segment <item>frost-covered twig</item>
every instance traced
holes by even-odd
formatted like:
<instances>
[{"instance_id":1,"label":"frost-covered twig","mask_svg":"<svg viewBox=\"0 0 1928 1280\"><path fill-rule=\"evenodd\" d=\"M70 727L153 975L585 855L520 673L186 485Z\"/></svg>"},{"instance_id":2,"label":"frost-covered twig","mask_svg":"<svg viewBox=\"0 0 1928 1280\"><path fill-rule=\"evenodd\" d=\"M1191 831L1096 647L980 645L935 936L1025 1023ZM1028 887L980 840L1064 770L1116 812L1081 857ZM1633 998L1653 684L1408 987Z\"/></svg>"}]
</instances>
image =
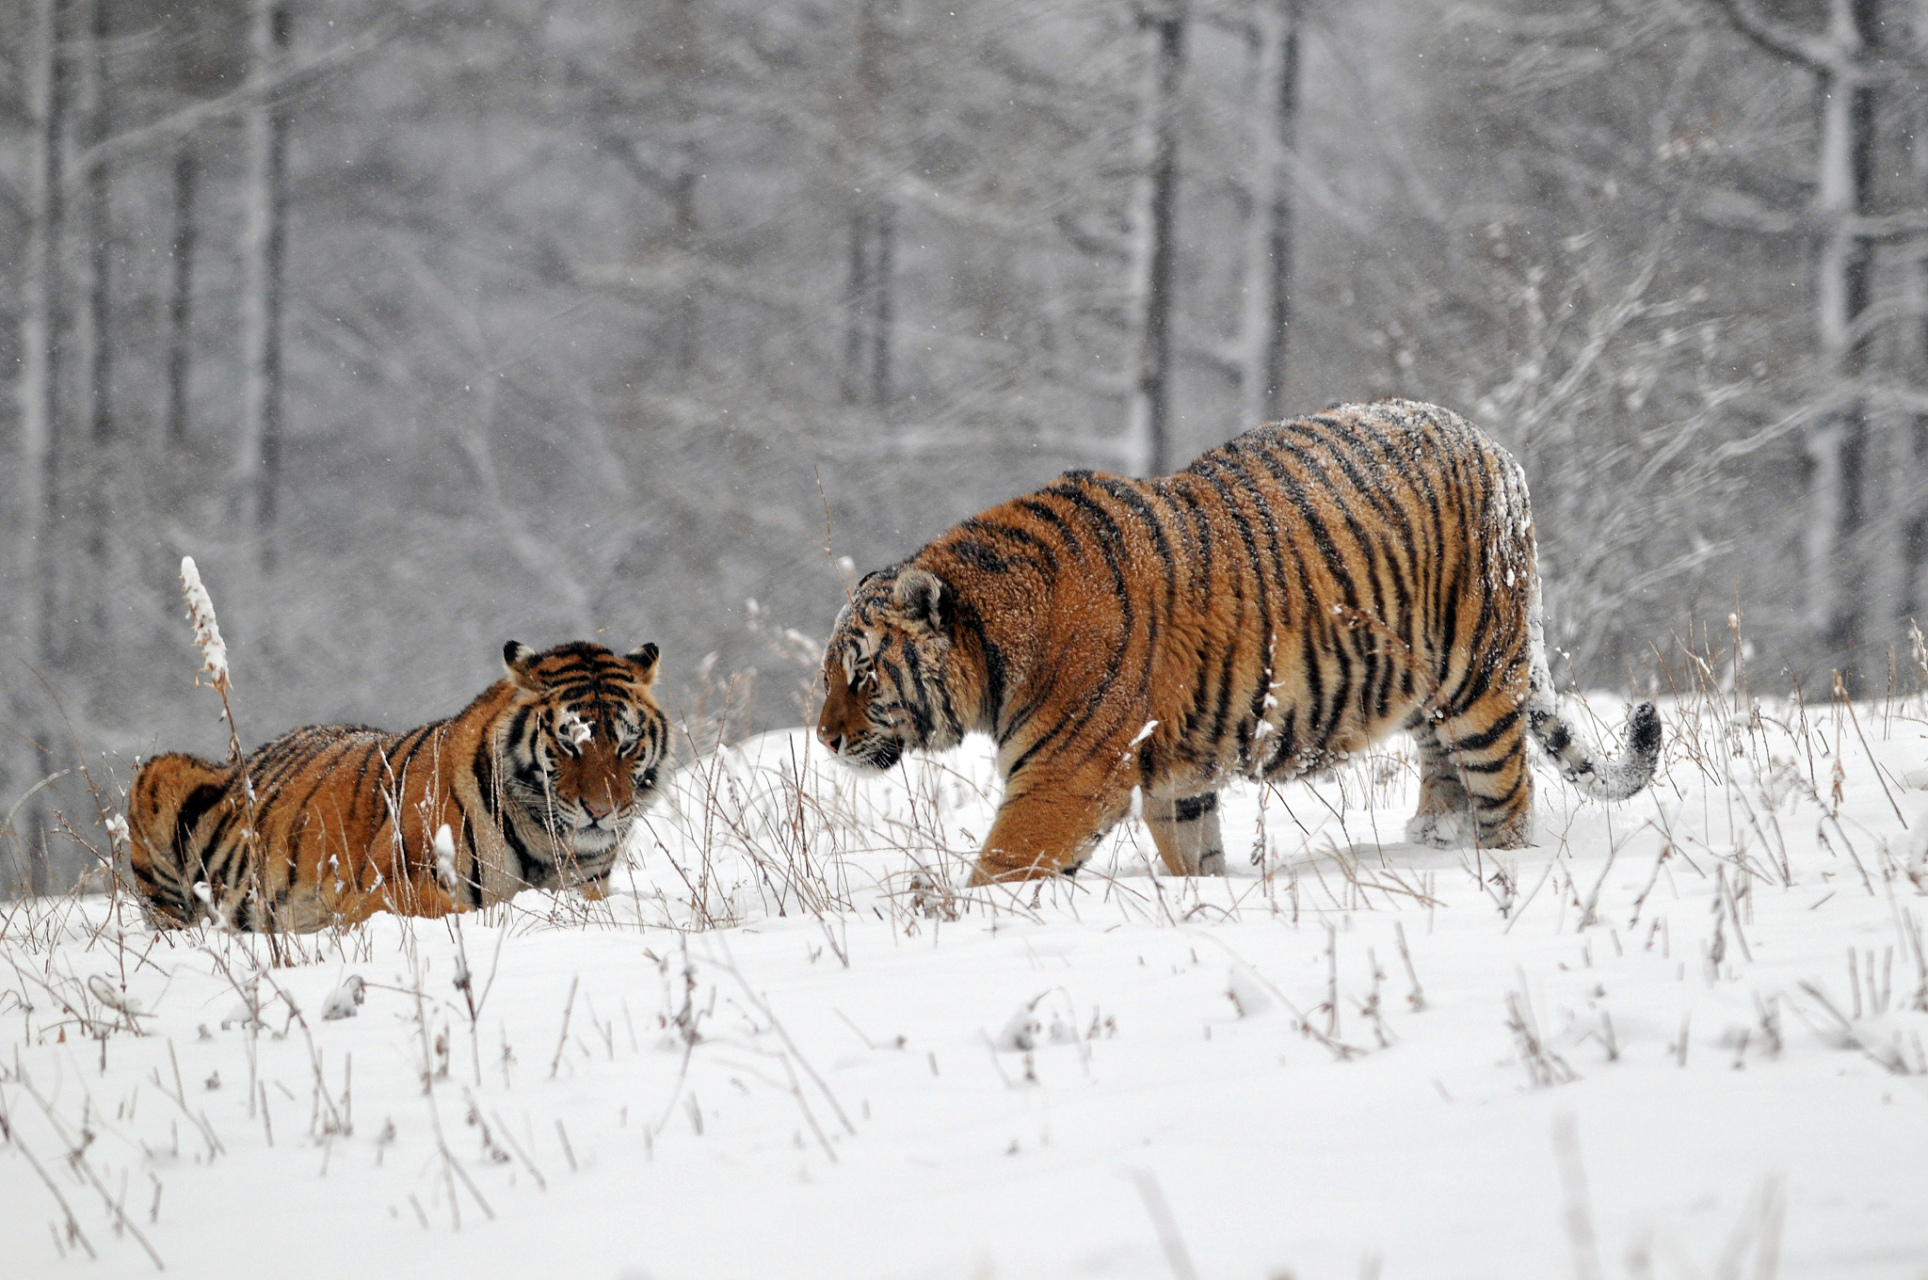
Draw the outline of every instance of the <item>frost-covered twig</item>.
<instances>
[{"instance_id":1,"label":"frost-covered twig","mask_svg":"<svg viewBox=\"0 0 1928 1280\"><path fill-rule=\"evenodd\" d=\"M213 604L191 555L182 558L180 577L194 631L194 639L204 658L203 672L210 676L210 684L225 695L229 685L229 671L226 647L220 632Z\"/></svg>"}]
</instances>

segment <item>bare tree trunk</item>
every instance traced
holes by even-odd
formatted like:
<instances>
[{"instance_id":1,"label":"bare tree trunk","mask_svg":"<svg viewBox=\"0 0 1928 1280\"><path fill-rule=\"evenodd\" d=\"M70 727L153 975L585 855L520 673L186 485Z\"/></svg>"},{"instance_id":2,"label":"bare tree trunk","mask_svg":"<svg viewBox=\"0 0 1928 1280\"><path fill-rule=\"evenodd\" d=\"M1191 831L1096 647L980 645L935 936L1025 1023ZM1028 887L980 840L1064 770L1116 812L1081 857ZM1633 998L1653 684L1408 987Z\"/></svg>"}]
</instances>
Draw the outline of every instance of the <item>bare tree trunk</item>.
<instances>
[{"instance_id":1,"label":"bare tree trunk","mask_svg":"<svg viewBox=\"0 0 1928 1280\"><path fill-rule=\"evenodd\" d=\"M880 408L888 405L890 397L890 349L892 314L892 282L894 243L893 208L887 200L876 207L876 247L872 341L873 347L871 373L872 403Z\"/></svg>"},{"instance_id":2,"label":"bare tree trunk","mask_svg":"<svg viewBox=\"0 0 1928 1280\"><path fill-rule=\"evenodd\" d=\"M1879 0L1829 0L1829 22L1825 33L1814 34L1781 23L1762 13L1756 0L1714 0L1743 35L1779 58L1803 66L1815 75L1819 110L1816 189L1811 211L1821 228L1816 263L1816 336L1823 371L1845 383L1859 377L1866 365L1869 335L1856 329L1867 308L1873 245L1857 224L1869 213L1874 135L1874 76L1867 62L1879 34ZM1856 538L1867 515L1868 420L1864 404L1855 398L1832 409L1807 432L1809 513L1804 537L1803 576L1808 627L1827 662L1848 674L1864 637L1868 570Z\"/></svg>"},{"instance_id":3,"label":"bare tree trunk","mask_svg":"<svg viewBox=\"0 0 1928 1280\"><path fill-rule=\"evenodd\" d=\"M60 251L63 213L61 140L65 113L65 79L60 52L61 14L58 0L36 0L28 94L32 124L28 179L26 253L21 288L18 494L21 536L20 630L35 664L43 666L54 651L53 628L58 609L56 537L59 499ZM19 683L19 674L13 671L15 718L26 768L17 780L30 787L37 778L40 761L34 744L41 736L38 691ZM22 816L17 832L27 857L31 892L44 893L48 888L42 806L36 802Z\"/></svg>"},{"instance_id":4,"label":"bare tree trunk","mask_svg":"<svg viewBox=\"0 0 1928 1280\"><path fill-rule=\"evenodd\" d=\"M86 174L81 292L86 300L76 316L75 346L79 358L82 399L90 442L98 446L112 438L110 305L112 233L108 163L92 165ZM91 147L106 139L109 128L109 88L104 67L109 12L105 0L82 0L81 13L85 34L75 41L75 59L78 65L76 107L84 146Z\"/></svg>"},{"instance_id":5,"label":"bare tree trunk","mask_svg":"<svg viewBox=\"0 0 1928 1280\"><path fill-rule=\"evenodd\" d=\"M78 469L85 476L87 555L91 570L91 588L79 604L87 610L91 625L76 640L79 652L100 654L106 647L114 492L119 480L113 454L114 423L112 405L111 268L113 239L109 164L95 164L88 170L84 189L85 233L81 286L84 302L76 317L76 347L80 366L82 415L87 422L88 458ZM105 63L108 20L107 0L83 0L81 11L83 34L76 41L78 115L83 146L95 146L108 136L111 106Z\"/></svg>"},{"instance_id":6,"label":"bare tree trunk","mask_svg":"<svg viewBox=\"0 0 1928 1280\"><path fill-rule=\"evenodd\" d=\"M1897 636L1912 622L1928 623L1928 600L1923 599L1922 567L1928 558L1928 503L1921 495L1923 480L1928 474L1928 413L1914 413L1909 420L1904 480L1900 486L1905 504L1899 515L1899 546L1893 550L1900 560L1899 581L1894 601ZM1906 343L1913 368L1909 372L1918 386L1928 387L1928 254L1918 244L1905 270L1907 313L1914 319ZM1908 132L1907 147L1911 185L1916 197L1928 203L1928 93L1918 89L1906 115ZM1918 54L1928 55L1928 0L1914 0L1910 31Z\"/></svg>"},{"instance_id":7,"label":"bare tree trunk","mask_svg":"<svg viewBox=\"0 0 1928 1280\"><path fill-rule=\"evenodd\" d=\"M235 467L245 524L257 537L261 569L271 573L274 563L274 532L282 425L282 354L280 333L285 239L285 111L264 95L245 115L247 163L243 249L246 276L242 303L243 351L242 415ZM283 0L254 0L251 35L251 81L265 90L277 73L289 47L289 16Z\"/></svg>"},{"instance_id":8,"label":"bare tree trunk","mask_svg":"<svg viewBox=\"0 0 1928 1280\"><path fill-rule=\"evenodd\" d=\"M675 247L685 263L693 262L696 254L698 230L695 197L698 176L696 159L691 148L685 148L678 152L678 170L673 181L674 235ZM693 272L678 307L676 345L676 364L679 376L685 380L696 370L700 354L699 327L701 323L701 311L698 299L698 285Z\"/></svg>"},{"instance_id":9,"label":"bare tree trunk","mask_svg":"<svg viewBox=\"0 0 1928 1280\"><path fill-rule=\"evenodd\" d=\"M846 331L841 393L846 404L863 402L882 407L890 401L890 354L892 315L891 287L894 250L893 208L882 201L862 207L852 216L849 271L844 298Z\"/></svg>"},{"instance_id":10,"label":"bare tree trunk","mask_svg":"<svg viewBox=\"0 0 1928 1280\"><path fill-rule=\"evenodd\" d=\"M1817 265L1817 332L1824 368L1846 380L1864 373L1869 339L1854 330L1868 305L1873 246L1852 224L1870 211L1874 130L1874 89L1858 67L1858 55L1875 40L1877 0L1832 0L1829 36L1840 56L1819 72L1821 121L1815 206L1825 225ZM1854 651L1863 643L1868 568L1855 543L1867 514L1866 466L1869 428L1865 405L1857 401L1840 407L1810 431L1807 443L1813 476L1806 566L1809 620L1834 664L1845 671L1856 664Z\"/></svg>"},{"instance_id":11,"label":"bare tree trunk","mask_svg":"<svg viewBox=\"0 0 1928 1280\"><path fill-rule=\"evenodd\" d=\"M1147 38L1147 64L1137 141L1140 170L1133 214L1129 289L1131 337L1136 347L1127 416L1127 444L1140 474L1162 475L1168 464L1176 200L1178 175L1179 122L1178 99L1183 70L1187 0L1170 0L1162 8L1143 11L1139 20Z\"/></svg>"},{"instance_id":12,"label":"bare tree trunk","mask_svg":"<svg viewBox=\"0 0 1928 1280\"><path fill-rule=\"evenodd\" d=\"M192 285L196 230L194 207L198 164L192 141L183 140L175 153L173 179L173 228L171 240L171 271L168 312L168 348L164 442L166 447L177 448L186 442L189 412L189 379L192 355Z\"/></svg>"},{"instance_id":13,"label":"bare tree trunk","mask_svg":"<svg viewBox=\"0 0 1928 1280\"><path fill-rule=\"evenodd\" d=\"M56 613L54 538L58 498L58 411L61 223L63 218L61 136L65 111L65 84L58 51L60 20L58 0L37 0L34 18L35 38L30 88L33 131L30 143L27 244L21 289L21 369L18 380L20 469L17 475L24 561L23 632L38 659L52 651L51 627Z\"/></svg>"},{"instance_id":14,"label":"bare tree trunk","mask_svg":"<svg viewBox=\"0 0 1928 1280\"><path fill-rule=\"evenodd\" d=\"M841 385L842 398L847 403L857 403L861 393L866 331L869 257L868 240L869 221L867 208L860 207L851 219L850 252L844 302L846 326L843 375Z\"/></svg>"},{"instance_id":15,"label":"bare tree trunk","mask_svg":"<svg viewBox=\"0 0 1928 1280\"><path fill-rule=\"evenodd\" d=\"M679 385L687 386L697 369L701 355L700 328L702 318L700 274L693 269L698 249L698 220L696 196L701 164L694 139L700 131L698 98L704 73L701 29L694 0L675 0L655 34L657 67L670 86L670 116L676 132L685 139L674 151L673 170L667 177L667 198L672 209L671 246L685 272L682 292L674 308L673 365Z\"/></svg>"},{"instance_id":16,"label":"bare tree trunk","mask_svg":"<svg viewBox=\"0 0 1928 1280\"><path fill-rule=\"evenodd\" d=\"M845 295L845 356L841 392L846 403L888 404L889 397L894 231L894 210L887 196L871 193L860 200L852 214L849 270ZM849 146L857 156L891 164L883 108L891 89L887 66L889 42L883 19L898 9L893 0L861 0L855 34L856 62L844 101L845 128ZM870 189L872 182L859 180L859 192ZM861 158L855 166L857 174L866 172Z\"/></svg>"},{"instance_id":17,"label":"bare tree trunk","mask_svg":"<svg viewBox=\"0 0 1928 1280\"><path fill-rule=\"evenodd\" d=\"M1250 34L1255 47L1254 159L1244 258L1244 310L1241 318L1240 375L1244 428L1283 417L1291 305L1293 231L1290 166L1296 150L1299 85L1300 39L1303 0L1256 0Z\"/></svg>"}]
</instances>

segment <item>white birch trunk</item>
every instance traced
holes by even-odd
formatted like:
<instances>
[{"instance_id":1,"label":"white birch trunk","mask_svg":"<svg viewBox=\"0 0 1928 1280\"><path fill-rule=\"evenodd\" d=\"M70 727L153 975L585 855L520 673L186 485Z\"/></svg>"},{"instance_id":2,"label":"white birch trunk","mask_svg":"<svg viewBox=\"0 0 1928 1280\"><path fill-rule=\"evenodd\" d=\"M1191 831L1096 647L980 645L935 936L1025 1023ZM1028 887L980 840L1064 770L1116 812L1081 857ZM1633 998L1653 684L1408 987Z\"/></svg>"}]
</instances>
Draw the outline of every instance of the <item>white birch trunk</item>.
<instances>
[{"instance_id":1,"label":"white birch trunk","mask_svg":"<svg viewBox=\"0 0 1928 1280\"><path fill-rule=\"evenodd\" d=\"M112 436L110 387L111 379L110 299L111 219L108 164L94 164L85 177L79 290L83 300L75 315L74 345L78 366L81 412L91 444L102 445ZM103 58L108 12L105 0L81 0L77 14L78 37L72 42L76 76L77 145L89 148L104 140L108 131L108 89Z\"/></svg>"},{"instance_id":2,"label":"white birch trunk","mask_svg":"<svg viewBox=\"0 0 1928 1280\"><path fill-rule=\"evenodd\" d=\"M1868 340L1855 329L1868 304L1873 245L1856 223L1869 212L1875 120L1871 55L1882 25L1879 0L1829 0L1827 30L1817 35L1765 15L1756 0L1712 0L1743 34L1778 57L1807 69L1815 76L1819 107L1815 194L1809 212L1820 229L1815 262L1816 339L1822 374L1850 391L1808 430L1805 442L1810 464L1802 572L1804 618L1818 655L1850 676L1865 627L1870 576L1860 530L1867 516L1868 427L1864 404L1850 390L1865 368Z\"/></svg>"},{"instance_id":3,"label":"white birch trunk","mask_svg":"<svg viewBox=\"0 0 1928 1280\"><path fill-rule=\"evenodd\" d=\"M54 541L58 512L57 406L59 377L58 320L60 313L60 235L63 216L61 134L64 112L64 86L58 51L60 32L58 0L35 0L29 91L32 122L28 182L28 222L21 288L18 468L16 479L22 536L21 632L38 661L52 653L52 626L56 611L56 559Z\"/></svg>"},{"instance_id":4,"label":"white birch trunk","mask_svg":"<svg viewBox=\"0 0 1928 1280\"><path fill-rule=\"evenodd\" d=\"M1893 600L1893 635L1905 636L1909 623L1928 624L1928 600L1924 600L1923 567L1928 554L1928 502L1921 497L1924 475L1928 470L1928 413L1910 414L1905 428L1906 446L1895 448L1897 483L1901 496L1894 531L1895 543L1887 550L1899 565ZM1902 345L1910 364L1909 375L1918 386L1928 387L1928 254L1920 244L1912 246L1912 260L1905 265L1903 283L1909 331ZM1928 93L1917 88L1914 101L1907 109L1909 184L1916 199L1928 204ZM1911 33L1918 56L1928 56L1928 0L1915 0L1911 17Z\"/></svg>"},{"instance_id":5,"label":"white birch trunk","mask_svg":"<svg viewBox=\"0 0 1928 1280\"><path fill-rule=\"evenodd\" d=\"M79 369L78 422L86 421L87 456L75 470L84 479L86 556L89 565L88 588L74 603L76 613L83 611L90 622L75 639L77 653L97 658L107 651L112 550L112 521L119 478L113 447L111 296L112 225L109 163L90 166L83 190L84 213L80 279L82 301L75 318L75 345ZM107 0L82 0L77 11L79 33L72 43L77 70L77 135L90 148L107 138L111 108L105 63L108 17Z\"/></svg>"},{"instance_id":6,"label":"white birch trunk","mask_svg":"<svg viewBox=\"0 0 1928 1280\"><path fill-rule=\"evenodd\" d=\"M263 570L273 568L273 532L280 446L282 404L280 331L283 245L285 124L280 109L268 100L267 90L288 48L288 15L282 0L253 0L250 81L265 92L244 116L246 163L243 250L245 276L241 309L243 378L241 419L234 466L244 526L256 536Z\"/></svg>"},{"instance_id":7,"label":"white birch trunk","mask_svg":"<svg viewBox=\"0 0 1928 1280\"><path fill-rule=\"evenodd\" d=\"M54 652L53 628L58 606L58 557L55 543L59 497L58 388L59 384L60 236L63 215L61 138L65 112L64 75L60 56L61 18L58 0L35 0L28 72L28 103L32 131L29 144L26 242L21 284L18 467L21 590L15 607L28 655L44 671ZM40 692L22 681L10 672L18 745L10 750L21 762L7 793L16 795L38 781L41 760L32 744L43 737ZM45 807L37 797L12 825L26 864L29 891L41 895L50 889L44 841Z\"/></svg>"},{"instance_id":8,"label":"white birch trunk","mask_svg":"<svg viewBox=\"0 0 1928 1280\"><path fill-rule=\"evenodd\" d=\"M1819 74L1820 122L1814 209L1823 227L1816 268L1816 333L1824 369L1843 380L1859 377L1865 360L1866 338L1854 336L1854 326L1867 306L1871 247L1852 224L1868 211L1873 120L1872 88L1863 78L1858 59L1874 34L1857 24L1874 20L1870 8L1849 0L1832 0L1828 35L1834 57ZM1856 538L1866 514L1867 421L1863 405L1857 402L1841 405L1810 430L1806 442L1811 471L1805 571L1808 623L1831 662L1845 670L1863 639L1868 576Z\"/></svg>"},{"instance_id":9,"label":"white birch trunk","mask_svg":"<svg viewBox=\"0 0 1928 1280\"><path fill-rule=\"evenodd\" d=\"M1185 0L1172 0L1165 6L1140 15L1146 42L1146 64L1136 145L1138 175L1131 221L1128 308L1133 363L1127 415L1126 448L1136 475L1161 475L1168 465L1173 261L1176 249L1174 232L1178 160L1178 97L1184 62Z\"/></svg>"},{"instance_id":10,"label":"white birch trunk","mask_svg":"<svg viewBox=\"0 0 1928 1280\"><path fill-rule=\"evenodd\" d=\"M1279 419L1284 413L1284 386L1291 311L1292 217L1290 164L1296 147L1301 0L1255 0L1253 16L1256 63L1252 109L1254 153L1243 262L1245 278L1240 326L1239 363L1244 428Z\"/></svg>"}]
</instances>

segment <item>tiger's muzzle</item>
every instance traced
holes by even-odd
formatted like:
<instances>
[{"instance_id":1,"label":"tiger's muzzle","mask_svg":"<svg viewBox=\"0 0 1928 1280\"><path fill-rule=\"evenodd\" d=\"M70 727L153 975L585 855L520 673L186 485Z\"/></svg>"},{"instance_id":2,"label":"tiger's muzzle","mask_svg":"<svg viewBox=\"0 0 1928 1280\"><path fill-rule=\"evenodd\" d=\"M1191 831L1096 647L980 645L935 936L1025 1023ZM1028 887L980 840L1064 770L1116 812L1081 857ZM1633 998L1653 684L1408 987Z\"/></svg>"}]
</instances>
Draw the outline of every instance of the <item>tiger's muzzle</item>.
<instances>
[{"instance_id":1,"label":"tiger's muzzle","mask_svg":"<svg viewBox=\"0 0 1928 1280\"><path fill-rule=\"evenodd\" d=\"M855 693L833 680L821 712L817 729L818 741L840 759L854 766L876 770L887 770L895 766L902 757L904 746L893 729L874 724L867 713L869 709Z\"/></svg>"}]
</instances>

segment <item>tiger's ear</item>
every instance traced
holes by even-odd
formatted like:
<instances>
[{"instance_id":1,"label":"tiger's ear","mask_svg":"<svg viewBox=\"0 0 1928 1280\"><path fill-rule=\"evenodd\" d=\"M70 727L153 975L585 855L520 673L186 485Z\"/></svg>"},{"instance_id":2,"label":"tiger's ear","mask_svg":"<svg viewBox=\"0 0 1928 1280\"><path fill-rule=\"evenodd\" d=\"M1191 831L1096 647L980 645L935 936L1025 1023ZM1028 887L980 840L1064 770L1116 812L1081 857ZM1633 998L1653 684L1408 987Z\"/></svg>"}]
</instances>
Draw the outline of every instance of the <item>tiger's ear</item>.
<instances>
[{"instance_id":1,"label":"tiger's ear","mask_svg":"<svg viewBox=\"0 0 1928 1280\"><path fill-rule=\"evenodd\" d=\"M649 686L654 680L657 670L660 651L656 643L648 642L624 655L637 670L638 677L645 687Z\"/></svg>"},{"instance_id":2,"label":"tiger's ear","mask_svg":"<svg viewBox=\"0 0 1928 1280\"><path fill-rule=\"evenodd\" d=\"M511 682L520 688L534 692L537 687L528 666L537 655L536 651L518 641L511 640L505 643L502 653L504 664Z\"/></svg>"},{"instance_id":3,"label":"tiger's ear","mask_svg":"<svg viewBox=\"0 0 1928 1280\"><path fill-rule=\"evenodd\" d=\"M921 568L907 568L897 576L892 589L892 601L908 622L941 633L949 630L950 604L942 581L935 575Z\"/></svg>"}]
</instances>

